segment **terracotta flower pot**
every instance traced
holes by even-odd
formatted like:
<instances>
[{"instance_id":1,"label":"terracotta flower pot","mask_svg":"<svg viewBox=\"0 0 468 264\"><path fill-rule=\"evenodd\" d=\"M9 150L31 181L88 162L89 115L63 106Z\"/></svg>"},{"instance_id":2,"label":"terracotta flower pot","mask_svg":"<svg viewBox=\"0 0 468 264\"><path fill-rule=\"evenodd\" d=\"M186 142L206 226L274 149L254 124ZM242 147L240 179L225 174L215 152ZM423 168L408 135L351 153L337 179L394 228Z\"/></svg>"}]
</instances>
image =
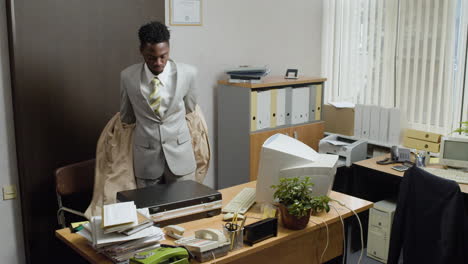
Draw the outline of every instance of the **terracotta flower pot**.
<instances>
[{"instance_id":1,"label":"terracotta flower pot","mask_svg":"<svg viewBox=\"0 0 468 264\"><path fill-rule=\"evenodd\" d=\"M281 215L281 219L284 227L290 229L295 230L299 230L304 229L307 225L309 221L310 215L310 210L308 211L306 215L300 218L297 217L293 215L289 214L287 207L280 203L279 207Z\"/></svg>"}]
</instances>

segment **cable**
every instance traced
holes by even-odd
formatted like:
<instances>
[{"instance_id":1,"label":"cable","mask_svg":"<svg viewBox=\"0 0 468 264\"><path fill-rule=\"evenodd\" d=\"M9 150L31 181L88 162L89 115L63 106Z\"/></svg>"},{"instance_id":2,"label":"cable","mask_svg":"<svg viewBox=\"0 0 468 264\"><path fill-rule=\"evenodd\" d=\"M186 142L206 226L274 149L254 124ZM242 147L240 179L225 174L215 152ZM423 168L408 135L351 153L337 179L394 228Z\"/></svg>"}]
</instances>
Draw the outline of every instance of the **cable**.
<instances>
[{"instance_id":1,"label":"cable","mask_svg":"<svg viewBox=\"0 0 468 264\"><path fill-rule=\"evenodd\" d=\"M216 259L215 255L213 251L211 251L213 258L214 261L216 260ZM214 263L215 263L217 262L213 262Z\"/></svg>"},{"instance_id":2,"label":"cable","mask_svg":"<svg viewBox=\"0 0 468 264\"><path fill-rule=\"evenodd\" d=\"M361 245L361 251L360 256L358 262L358 264L360 264L362 259L364 248L364 240L363 236L362 225L359 217L357 213L352 209L348 207L343 203L339 201L334 199L330 199L330 201L334 201L338 203L340 205L344 207L353 212L357 219L359 224L360 229Z\"/></svg>"},{"instance_id":3,"label":"cable","mask_svg":"<svg viewBox=\"0 0 468 264\"><path fill-rule=\"evenodd\" d=\"M321 255L319 263L322 263L322 260L325 253L328 247L329 243L329 231L328 226L325 221L324 221L319 218L318 218L323 224L324 222L324 224L326 228L327 240L326 245ZM311 219L308 221L311 221L316 224L319 225Z\"/></svg>"},{"instance_id":4,"label":"cable","mask_svg":"<svg viewBox=\"0 0 468 264\"><path fill-rule=\"evenodd\" d=\"M342 226L343 234L343 258L342 263L345 264L346 254L346 243L345 228L343 219L341 215L336 208L336 207L331 204L330 205L336 212L339 215Z\"/></svg>"}]
</instances>

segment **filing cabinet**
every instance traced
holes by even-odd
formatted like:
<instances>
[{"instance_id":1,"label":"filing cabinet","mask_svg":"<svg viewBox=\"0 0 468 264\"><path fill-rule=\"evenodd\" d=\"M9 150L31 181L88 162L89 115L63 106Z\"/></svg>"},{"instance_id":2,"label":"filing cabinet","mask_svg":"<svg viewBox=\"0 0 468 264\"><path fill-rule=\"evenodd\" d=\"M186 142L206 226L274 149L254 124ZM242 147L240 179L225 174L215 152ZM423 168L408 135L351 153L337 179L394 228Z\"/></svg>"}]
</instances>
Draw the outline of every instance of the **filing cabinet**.
<instances>
[{"instance_id":1,"label":"filing cabinet","mask_svg":"<svg viewBox=\"0 0 468 264\"><path fill-rule=\"evenodd\" d=\"M280 76L269 76L264 79L262 83L230 83L226 81L219 81L217 93L218 112L217 121L218 134L217 165L217 188L224 188L254 180L256 180L261 148L267 138L277 133L281 133L296 138L317 151L319 142L324 134L324 123L322 119L322 111L323 93L325 78L315 78L301 77L297 79L286 79Z\"/></svg>"}]
</instances>

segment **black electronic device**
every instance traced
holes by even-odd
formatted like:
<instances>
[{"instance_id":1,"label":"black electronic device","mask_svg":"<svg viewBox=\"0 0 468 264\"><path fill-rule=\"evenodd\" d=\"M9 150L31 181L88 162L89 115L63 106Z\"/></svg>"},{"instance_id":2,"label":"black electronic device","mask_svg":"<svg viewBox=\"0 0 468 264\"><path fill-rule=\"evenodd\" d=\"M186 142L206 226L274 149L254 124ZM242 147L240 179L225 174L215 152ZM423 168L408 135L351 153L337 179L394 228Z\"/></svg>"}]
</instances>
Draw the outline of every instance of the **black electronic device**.
<instances>
[{"instance_id":1,"label":"black electronic device","mask_svg":"<svg viewBox=\"0 0 468 264\"><path fill-rule=\"evenodd\" d=\"M222 197L221 193L195 181L189 180L184 181L180 181L168 184L158 184L143 188L119 192L117 194L117 201L121 202L134 201L137 208L148 208L154 222L162 226L184 222L217 215L221 213L222 201ZM180 211L181 208L186 208L186 210Z\"/></svg>"},{"instance_id":2,"label":"black electronic device","mask_svg":"<svg viewBox=\"0 0 468 264\"><path fill-rule=\"evenodd\" d=\"M244 233L243 235L244 243L251 246L254 244L269 238L277 236L278 220L277 218L269 218L253 223L244 227Z\"/></svg>"}]
</instances>

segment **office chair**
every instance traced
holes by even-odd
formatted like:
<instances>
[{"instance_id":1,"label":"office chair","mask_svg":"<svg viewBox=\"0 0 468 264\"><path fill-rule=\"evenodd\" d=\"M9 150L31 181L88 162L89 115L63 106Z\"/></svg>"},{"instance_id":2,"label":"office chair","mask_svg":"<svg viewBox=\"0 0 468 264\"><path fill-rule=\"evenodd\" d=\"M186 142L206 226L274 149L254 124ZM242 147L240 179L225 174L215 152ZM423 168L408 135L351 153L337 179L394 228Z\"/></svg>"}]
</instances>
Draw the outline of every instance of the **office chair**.
<instances>
[{"instance_id":1,"label":"office chair","mask_svg":"<svg viewBox=\"0 0 468 264\"><path fill-rule=\"evenodd\" d=\"M55 172L56 190L58 205L57 217L59 225L63 228L66 228L65 213L66 212L82 217L86 219L86 216L76 208L72 208L64 206L64 198L75 195L81 195L80 200L87 206L90 201L83 201L83 194L91 199L93 189L95 170L95 159L76 163L59 168Z\"/></svg>"},{"instance_id":2,"label":"office chair","mask_svg":"<svg viewBox=\"0 0 468 264\"><path fill-rule=\"evenodd\" d=\"M464 203L464 198L457 183L453 181L438 177L420 168L414 166L406 171L400 185L397 206L391 230L388 264L394 264L398 263L400 252L403 248L403 263L468 263L468 217Z\"/></svg>"}]
</instances>

